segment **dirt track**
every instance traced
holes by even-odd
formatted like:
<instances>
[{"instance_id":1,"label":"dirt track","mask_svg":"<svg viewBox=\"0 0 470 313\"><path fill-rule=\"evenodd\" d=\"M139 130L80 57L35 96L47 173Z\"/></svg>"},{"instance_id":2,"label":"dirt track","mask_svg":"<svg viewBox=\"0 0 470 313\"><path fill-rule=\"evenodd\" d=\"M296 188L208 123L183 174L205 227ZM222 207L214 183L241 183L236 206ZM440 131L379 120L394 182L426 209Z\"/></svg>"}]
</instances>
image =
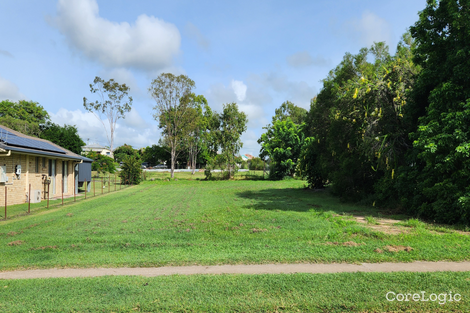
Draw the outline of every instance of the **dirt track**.
<instances>
[{"instance_id":1,"label":"dirt track","mask_svg":"<svg viewBox=\"0 0 470 313\"><path fill-rule=\"evenodd\" d=\"M400 271L413 272L461 271L470 271L470 261L462 262L423 262L404 263L363 263L359 265L353 264L272 264L250 265L232 265L198 266L165 267L151 268L111 268L49 269L28 270L20 271L0 272L0 279L18 279L41 278L76 277L93 277L111 275L136 275L149 277L166 275L221 274L259 274L302 273L329 273L352 272L396 272Z\"/></svg>"}]
</instances>

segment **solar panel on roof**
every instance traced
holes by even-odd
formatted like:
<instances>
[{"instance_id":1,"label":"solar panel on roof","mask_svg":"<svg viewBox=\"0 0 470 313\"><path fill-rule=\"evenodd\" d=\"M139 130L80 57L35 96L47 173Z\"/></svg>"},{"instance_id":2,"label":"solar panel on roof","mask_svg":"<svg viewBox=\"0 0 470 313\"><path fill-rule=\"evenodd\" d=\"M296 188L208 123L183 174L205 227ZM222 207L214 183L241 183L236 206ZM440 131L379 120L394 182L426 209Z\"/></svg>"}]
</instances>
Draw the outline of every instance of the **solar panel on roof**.
<instances>
[{"instance_id":1,"label":"solar panel on roof","mask_svg":"<svg viewBox=\"0 0 470 313\"><path fill-rule=\"evenodd\" d=\"M38 140L28 138L20 137L0 127L1 131L1 140L8 145L17 146L33 149L50 151L53 152L64 154L67 152L49 143Z\"/></svg>"}]
</instances>

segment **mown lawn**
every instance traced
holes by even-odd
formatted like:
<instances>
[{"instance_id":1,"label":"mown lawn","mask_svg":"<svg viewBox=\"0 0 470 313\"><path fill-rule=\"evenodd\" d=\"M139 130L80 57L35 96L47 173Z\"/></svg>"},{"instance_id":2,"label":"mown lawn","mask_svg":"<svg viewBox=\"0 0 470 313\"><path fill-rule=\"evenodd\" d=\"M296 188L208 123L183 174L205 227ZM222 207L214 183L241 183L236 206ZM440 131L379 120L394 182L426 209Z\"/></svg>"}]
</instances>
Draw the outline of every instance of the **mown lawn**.
<instances>
[{"instance_id":1,"label":"mown lawn","mask_svg":"<svg viewBox=\"0 0 470 313\"><path fill-rule=\"evenodd\" d=\"M350 214L379 215L378 211L371 207L363 207L340 203L326 192L314 192L304 189L304 182L296 180L275 182L242 180L230 181L217 181L183 180L174 181L148 181L121 191L71 204L51 211L42 211L31 215L0 222L0 270L61 267L90 267L147 266L205 264L325 262L371 262L429 260L469 260L470 241L467 235L415 221L405 222L407 232L398 235L386 234L357 223ZM386 247L406 247L406 251L390 252Z\"/></svg>"},{"instance_id":2,"label":"mown lawn","mask_svg":"<svg viewBox=\"0 0 470 313\"><path fill-rule=\"evenodd\" d=\"M126 276L116 277L10 280L0 281L0 311L5 312L470 312L470 273L439 272L437 273L367 273L264 275L207 275L155 277L151 278ZM397 295L408 294L418 294L417 301L408 295L408 301L396 301L405 299Z\"/></svg>"}]
</instances>

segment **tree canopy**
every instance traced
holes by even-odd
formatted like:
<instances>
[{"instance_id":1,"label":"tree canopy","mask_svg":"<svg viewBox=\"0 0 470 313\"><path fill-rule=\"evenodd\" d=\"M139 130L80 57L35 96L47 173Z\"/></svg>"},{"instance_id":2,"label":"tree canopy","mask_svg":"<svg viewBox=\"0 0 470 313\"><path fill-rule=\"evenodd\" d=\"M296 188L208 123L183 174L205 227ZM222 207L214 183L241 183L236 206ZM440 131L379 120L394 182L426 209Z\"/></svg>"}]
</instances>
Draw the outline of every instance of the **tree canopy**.
<instances>
[{"instance_id":1,"label":"tree canopy","mask_svg":"<svg viewBox=\"0 0 470 313\"><path fill-rule=\"evenodd\" d=\"M243 145L241 141L241 135L246 131L248 120L246 115L243 111L239 111L237 103L229 103L223 105L223 110L219 115L218 113L219 126L215 131L215 135L218 145L221 149L221 153L218 157L217 163L223 164L225 169L228 174L228 178L231 178L237 169L237 165L240 161L237 156Z\"/></svg>"},{"instance_id":2,"label":"tree canopy","mask_svg":"<svg viewBox=\"0 0 470 313\"><path fill-rule=\"evenodd\" d=\"M163 141L170 148L171 162L171 178L174 177L175 164L178 156L184 148L184 140L188 134L188 129L187 125L190 124L190 113L194 103L190 100L192 88L195 88L195 82L185 75L176 76L170 73L162 73L150 83L149 91L156 103L153 109L155 110L154 118L158 121L164 137Z\"/></svg>"},{"instance_id":3,"label":"tree canopy","mask_svg":"<svg viewBox=\"0 0 470 313\"><path fill-rule=\"evenodd\" d=\"M85 146L85 142L81 138L78 133L76 126L68 125L61 126L57 124L51 122L47 122L46 124L40 126L41 131L40 138L48 140L79 155L82 153L82 146Z\"/></svg>"},{"instance_id":4,"label":"tree canopy","mask_svg":"<svg viewBox=\"0 0 470 313\"><path fill-rule=\"evenodd\" d=\"M258 142L261 144L261 149L272 159L272 165L270 171L270 178L275 179L281 179L287 176L294 176L296 167L304 142L304 134L302 129L305 124L297 125L288 117L283 120L276 120L272 126L268 128L268 131L262 135Z\"/></svg>"},{"instance_id":5,"label":"tree canopy","mask_svg":"<svg viewBox=\"0 0 470 313\"><path fill-rule=\"evenodd\" d=\"M425 217L445 222L470 222L470 187L469 183L470 171L470 65L468 61L470 53L470 26L468 18L470 14L470 4L466 1L435 0L427 2L427 6L420 14L419 20L409 29L416 42L413 61L421 66L422 70L416 82L413 97L418 111L423 114L419 119L417 131L412 134L415 150L414 167L407 176L414 178L417 184L415 191L405 197L406 204Z\"/></svg>"},{"instance_id":6,"label":"tree canopy","mask_svg":"<svg viewBox=\"0 0 470 313\"><path fill-rule=\"evenodd\" d=\"M39 103L31 101L21 100L17 102L13 102L9 100L4 100L0 102L0 124L27 135L38 137L41 131L40 125L45 124L50 118L48 113Z\"/></svg>"},{"instance_id":7,"label":"tree canopy","mask_svg":"<svg viewBox=\"0 0 470 313\"><path fill-rule=\"evenodd\" d=\"M124 144L115 149L113 152L114 157L115 161L119 163L123 161L124 157L129 156L134 156L135 158L140 160L141 157L138 151L131 146L132 145Z\"/></svg>"}]
</instances>

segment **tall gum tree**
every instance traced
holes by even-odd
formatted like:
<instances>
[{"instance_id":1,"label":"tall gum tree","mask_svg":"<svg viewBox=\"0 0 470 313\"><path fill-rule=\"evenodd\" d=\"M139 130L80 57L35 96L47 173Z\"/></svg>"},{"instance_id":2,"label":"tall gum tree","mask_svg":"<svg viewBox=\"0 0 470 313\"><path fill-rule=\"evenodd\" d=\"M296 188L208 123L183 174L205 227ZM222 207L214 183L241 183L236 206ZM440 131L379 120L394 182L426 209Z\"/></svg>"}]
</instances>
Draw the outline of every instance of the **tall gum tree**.
<instances>
[{"instance_id":1,"label":"tall gum tree","mask_svg":"<svg viewBox=\"0 0 470 313\"><path fill-rule=\"evenodd\" d=\"M159 126L162 130L164 141L170 149L171 161L171 178L174 178L174 172L176 160L179 154L184 148L183 141L187 127L185 125L189 122L190 112L189 108L192 108L192 102L188 100L192 90L195 86L195 82L185 75L176 76L171 73L162 73L157 78L152 81L148 90L157 104L153 108L155 112L154 116L155 120L159 121Z\"/></svg>"},{"instance_id":2,"label":"tall gum tree","mask_svg":"<svg viewBox=\"0 0 470 313\"><path fill-rule=\"evenodd\" d=\"M221 156L224 164L226 164L229 179L231 178L235 171L237 162L237 155L243 146L241 139L241 135L246 131L248 120L246 115L243 111L239 111L238 106L236 103L223 104L223 110L219 117L220 123L220 127L217 132L218 142L222 151Z\"/></svg>"},{"instance_id":3,"label":"tall gum tree","mask_svg":"<svg viewBox=\"0 0 470 313\"><path fill-rule=\"evenodd\" d=\"M106 131L106 135L110 146L110 150L113 151L114 138L117 121L122 118L125 119L125 114L131 110L133 100L131 96L128 95L130 88L125 84L119 84L113 79L106 81L96 76L92 84L90 84L90 92L97 95L100 99L90 103L86 97L83 98L83 104L86 110L94 114L103 125ZM106 116L109 124L109 132L101 116Z\"/></svg>"}]
</instances>

